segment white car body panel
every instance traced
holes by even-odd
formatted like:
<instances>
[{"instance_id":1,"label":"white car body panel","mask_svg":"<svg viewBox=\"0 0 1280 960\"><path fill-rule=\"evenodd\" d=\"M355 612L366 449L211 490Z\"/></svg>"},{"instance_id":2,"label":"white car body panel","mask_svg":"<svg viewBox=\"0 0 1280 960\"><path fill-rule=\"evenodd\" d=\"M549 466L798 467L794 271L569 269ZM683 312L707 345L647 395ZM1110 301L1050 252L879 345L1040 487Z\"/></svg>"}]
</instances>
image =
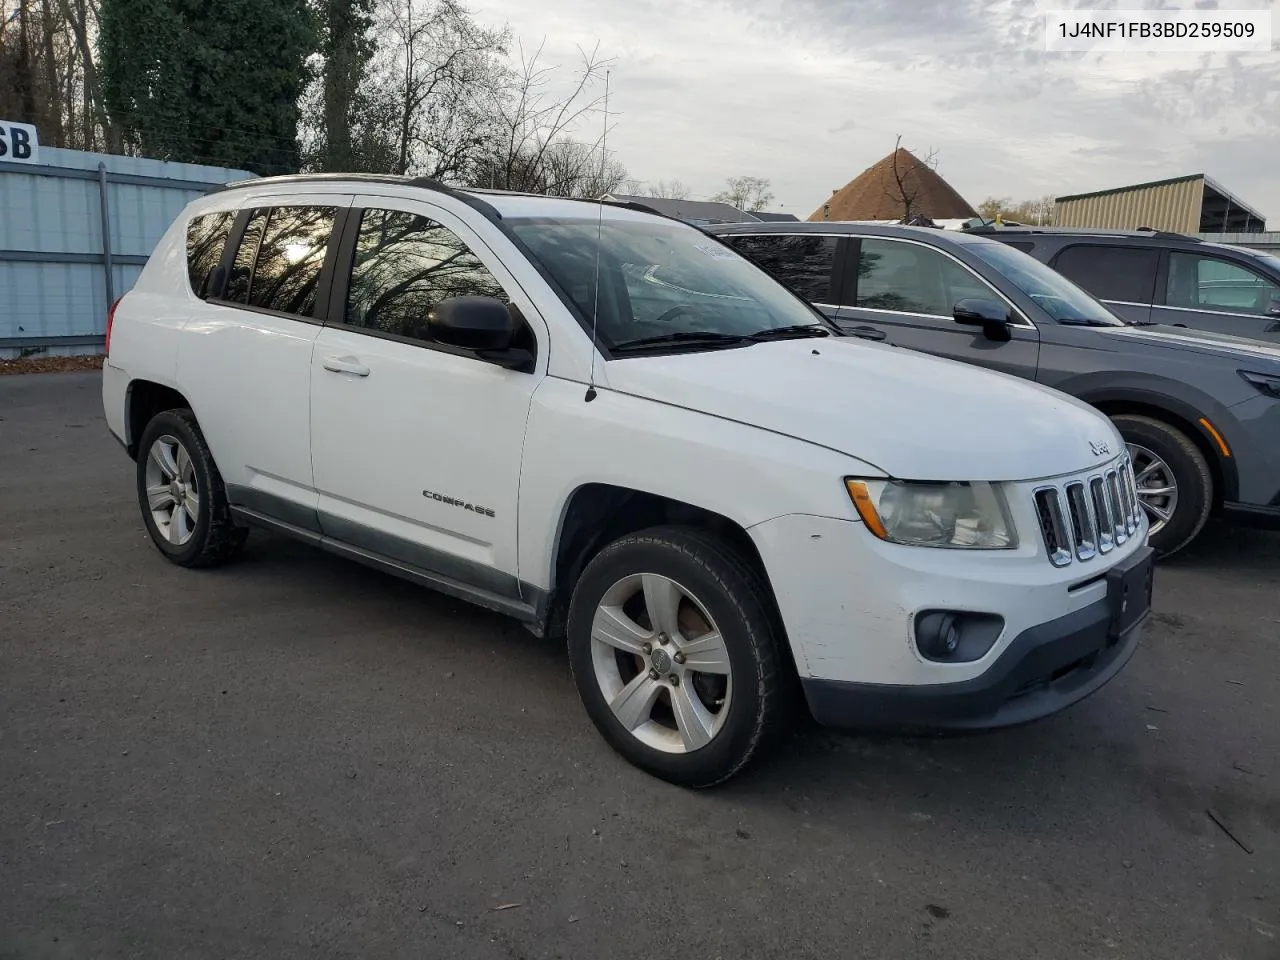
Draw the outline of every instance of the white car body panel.
<instances>
[{"instance_id":1,"label":"white car body panel","mask_svg":"<svg viewBox=\"0 0 1280 960\"><path fill-rule=\"evenodd\" d=\"M322 527L332 527L326 518L335 517L511 575L517 575L516 537L521 457L525 424L536 377L475 362L471 359L329 327L319 336L312 368L313 464ZM348 359L370 370L366 378L324 369L329 357ZM459 499L479 510L454 505L426 494Z\"/></svg>"},{"instance_id":2,"label":"white car body panel","mask_svg":"<svg viewBox=\"0 0 1280 960\"><path fill-rule=\"evenodd\" d=\"M661 496L720 514L744 528L785 513L811 513L854 521L858 519L842 483L844 475L883 476L875 467L842 454L756 427L598 388L595 399L587 403L583 384L548 378L534 395L525 445L520 492L520 576L524 582L548 590L565 509L576 492L590 484L601 484Z\"/></svg>"},{"instance_id":3,"label":"white car body panel","mask_svg":"<svg viewBox=\"0 0 1280 960\"><path fill-rule=\"evenodd\" d=\"M1062 393L969 365L851 338L824 340L789 340L715 352L622 360L610 364L611 383L619 391L750 424L861 458L900 479L1008 481L1053 476L1105 462L1124 449L1117 431L1097 411ZM1090 443L1107 445L1105 453L1094 453Z\"/></svg>"}]
</instances>

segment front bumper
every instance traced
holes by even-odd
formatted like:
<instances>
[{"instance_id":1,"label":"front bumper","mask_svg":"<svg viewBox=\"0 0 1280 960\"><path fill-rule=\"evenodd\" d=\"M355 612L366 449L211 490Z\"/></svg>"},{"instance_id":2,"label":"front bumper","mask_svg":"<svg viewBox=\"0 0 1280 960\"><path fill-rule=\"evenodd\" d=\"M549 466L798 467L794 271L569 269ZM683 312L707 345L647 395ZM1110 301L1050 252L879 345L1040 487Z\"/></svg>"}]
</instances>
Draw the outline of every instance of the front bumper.
<instances>
[{"instance_id":1,"label":"front bumper","mask_svg":"<svg viewBox=\"0 0 1280 960\"><path fill-rule=\"evenodd\" d=\"M1019 633L986 672L966 682L917 686L872 684L813 679L801 681L811 713L818 722L829 726L901 730L957 730L1005 727L1037 720L1061 710L1090 695L1116 676L1131 658L1144 631L1147 614L1122 634L1111 636L1112 608L1107 598L1072 613Z\"/></svg>"}]
</instances>

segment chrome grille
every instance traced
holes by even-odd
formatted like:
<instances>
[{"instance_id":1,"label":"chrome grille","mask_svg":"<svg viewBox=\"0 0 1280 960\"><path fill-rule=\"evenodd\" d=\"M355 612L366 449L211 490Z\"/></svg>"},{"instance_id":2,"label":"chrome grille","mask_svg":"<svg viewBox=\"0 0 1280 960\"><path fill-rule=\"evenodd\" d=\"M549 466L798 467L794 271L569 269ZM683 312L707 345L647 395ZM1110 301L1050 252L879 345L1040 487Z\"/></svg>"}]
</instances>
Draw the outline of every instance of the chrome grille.
<instances>
[{"instance_id":1,"label":"chrome grille","mask_svg":"<svg viewBox=\"0 0 1280 960\"><path fill-rule=\"evenodd\" d=\"M1141 509L1137 496L1130 459L1126 456L1100 472L1036 488L1033 495L1038 522L1050 561L1056 566L1065 566L1075 561L1086 562L1123 544L1137 532L1141 522Z\"/></svg>"}]
</instances>

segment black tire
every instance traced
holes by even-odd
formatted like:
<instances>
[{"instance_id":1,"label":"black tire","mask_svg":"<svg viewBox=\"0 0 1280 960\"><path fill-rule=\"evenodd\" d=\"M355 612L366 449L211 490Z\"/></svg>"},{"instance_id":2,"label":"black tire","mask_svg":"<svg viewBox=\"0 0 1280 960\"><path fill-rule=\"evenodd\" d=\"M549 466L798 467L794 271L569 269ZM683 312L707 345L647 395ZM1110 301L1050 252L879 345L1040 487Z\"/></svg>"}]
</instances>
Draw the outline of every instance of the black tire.
<instances>
[{"instance_id":1,"label":"black tire","mask_svg":"<svg viewBox=\"0 0 1280 960\"><path fill-rule=\"evenodd\" d=\"M1163 527L1151 535L1149 542L1160 558L1170 557L1186 547L1202 530L1210 514L1214 498L1214 486L1211 470L1201 450L1180 429L1145 415L1115 415L1112 420L1127 444L1136 444L1148 449L1169 466L1177 486L1177 501L1172 514ZM1155 517L1148 514L1149 519L1156 521Z\"/></svg>"},{"instance_id":2,"label":"black tire","mask_svg":"<svg viewBox=\"0 0 1280 960\"><path fill-rule=\"evenodd\" d=\"M659 778L685 787L706 788L727 780L748 765L785 729L792 684L788 683L790 663L779 648L783 640L768 600L769 591L754 567L727 540L706 531L678 527L656 527L620 538L602 549L586 567L573 589L566 630L571 671L588 714L606 741L629 762ZM695 594L717 626L728 654L732 693L724 709L730 712L717 734L703 747L684 753L668 753L640 741L614 715L597 680L591 652L591 630L596 610L608 590L624 577L647 572L669 578Z\"/></svg>"},{"instance_id":3,"label":"black tire","mask_svg":"<svg viewBox=\"0 0 1280 960\"><path fill-rule=\"evenodd\" d=\"M172 409L158 414L146 425L139 442L137 464L137 490L144 523L155 545L167 559L180 566L191 568L212 567L230 560L240 552L248 535L248 529L235 524L230 512L221 475L193 414L189 409ZM158 526L148 502L146 471L151 450L157 439L167 434L182 444L191 460L200 501L192 537L180 545L172 544Z\"/></svg>"}]
</instances>

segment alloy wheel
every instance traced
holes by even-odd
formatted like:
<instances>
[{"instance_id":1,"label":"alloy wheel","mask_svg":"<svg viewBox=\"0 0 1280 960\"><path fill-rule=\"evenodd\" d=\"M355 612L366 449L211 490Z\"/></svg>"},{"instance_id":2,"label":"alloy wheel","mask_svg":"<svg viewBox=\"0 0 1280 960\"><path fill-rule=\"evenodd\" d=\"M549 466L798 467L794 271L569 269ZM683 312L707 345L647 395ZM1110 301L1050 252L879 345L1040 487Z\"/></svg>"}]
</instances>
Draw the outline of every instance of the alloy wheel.
<instances>
[{"instance_id":1,"label":"alloy wheel","mask_svg":"<svg viewBox=\"0 0 1280 960\"><path fill-rule=\"evenodd\" d=\"M1150 449L1138 444L1131 443L1127 445L1132 462L1132 467L1139 501L1150 519L1150 535L1155 535L1166 526L1176 511L1178 502L1178 486L1172 470L1166 462Z\"/></svg>"},{"instance_id":2,"label":"alloy wheel","mask_svg":"<svg viewBox=\"0 0 1280 960\"><path fill-rule=\"evenodd\" d=\"M591 632L591 651L595 680L615 718L640 742L666 753L688 753L708 745L721 730L728 717L732 694L732 682L728 647L710 614L691 592L673 579L645 572L624 577L606 591L595 611Z\"/></svg>"},{"instance_id":3,"label":"alloy wheel","mask_svg":"<svg viewBox=\"0 0 1280 960\"><path fill-rule=\"evenodd\" d=\"M146 496L151 516L162 537L172 546L184 546L194 535L201 508L199 486L194 464L184 444L172 435L166 434L157 438L149 450L145 470Z\"/></svg>"}]
</instances>

